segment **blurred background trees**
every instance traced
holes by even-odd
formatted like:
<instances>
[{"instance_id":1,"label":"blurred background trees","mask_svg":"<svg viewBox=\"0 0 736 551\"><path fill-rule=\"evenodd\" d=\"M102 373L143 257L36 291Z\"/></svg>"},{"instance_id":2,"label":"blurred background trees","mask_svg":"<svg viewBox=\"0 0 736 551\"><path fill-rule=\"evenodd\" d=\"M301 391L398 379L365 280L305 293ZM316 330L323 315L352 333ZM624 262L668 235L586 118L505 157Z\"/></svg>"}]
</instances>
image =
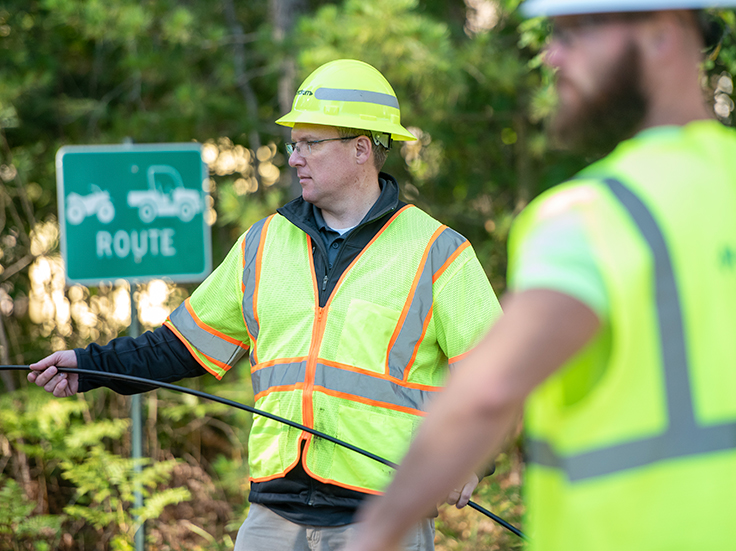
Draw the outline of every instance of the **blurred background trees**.
<instances>
[{"instance_id":1,"label":"blurred background trees","mask_svg":"<svg viewBox=\"0 0 736 551\"><path fill-rule=\"evenodd\" d=\"M199 141L208 167L215 266L244 229L299 193L282 146L289 133L272 122L289 109L296 87L314 68L335 58L357 58L376 66L390 80L401 102L402 121L420 140L395 147L384 170L398 178L404 200L416 204L469 238L499 295L505 289L505 242L512 217L536 194L571 175L590 160L550 149L543 124L554 105L550 72L541 67L539 52L548 32L543 20L523 21L515 11L520 0L267 0L4 0L0 5L0 363L25 365L56 350L105 341L124 333L130 322L130 288L122 281L98 288L66 287L58 247L55 154L62 145ZM28 388L21 373L0 372L0 546L4 549L85 549L124 548L131 521L126 491L135 475L130 464L114 458L128 457L127 398L99 390L63 404ZM227 549L247 507L247 415L168 392L146 394L147 452L152 459L145 483L161 508L150 511L149 534L158 549ZM438 549L517 549L522 543L474 512L447 510L440 513ZM518 490L523 462L517 440L499 460L499 473L482 484L478 501L519 525L523 508ZM731 32L717 60L708 62L703 84L720 120L732 124L736 46ZM194 287L155 281L133 289L144 329L158 326ZM196 381L191 384L238 401L252 400L246 368L222 381ZM723 11L724 18L736 29L734 11Z\"/></svg>"}]
</instances>

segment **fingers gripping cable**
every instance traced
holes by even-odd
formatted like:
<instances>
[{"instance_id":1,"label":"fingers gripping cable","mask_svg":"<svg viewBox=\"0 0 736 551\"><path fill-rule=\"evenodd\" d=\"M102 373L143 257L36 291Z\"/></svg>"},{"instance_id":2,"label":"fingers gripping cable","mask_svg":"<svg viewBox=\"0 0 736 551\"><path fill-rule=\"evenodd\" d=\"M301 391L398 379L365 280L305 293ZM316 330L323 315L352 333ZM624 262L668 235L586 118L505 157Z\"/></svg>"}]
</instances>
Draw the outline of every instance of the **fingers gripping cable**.
<instances>
[{"instance_id":1,"label":"fingers gripping cable","mask_svg":"<svg viewBox=\"0 0 736 551\"><path fill-rule=\"evenodd\" d=\"M97 372L75 368L61 367L57 366L57 370L62 373L88 374L98 378L108 378L156 387L192 395L201 398L213 401L271 419L303 431L341 446L392 468L396 469L398 465L386 459L329 435L285 418L258 409L251 406L189 388L144 378L121 374ZM520 530L495 514L470 500L467 505L490 518L519 537L527 538ZM30 367L26 365L0 365L0 371L29 371Z\"/></svg>"}]
</instances>

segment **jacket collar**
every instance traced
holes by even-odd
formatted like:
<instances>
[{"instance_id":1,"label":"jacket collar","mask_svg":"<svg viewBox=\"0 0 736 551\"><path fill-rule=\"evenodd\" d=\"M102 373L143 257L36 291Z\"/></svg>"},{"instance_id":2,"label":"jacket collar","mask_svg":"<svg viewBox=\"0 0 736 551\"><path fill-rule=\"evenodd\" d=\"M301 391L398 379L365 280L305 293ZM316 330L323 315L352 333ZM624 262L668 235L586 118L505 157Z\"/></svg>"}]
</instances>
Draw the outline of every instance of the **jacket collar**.
<instances>
[{"instance_id":1,"label":"jacket collar","mask_svg":"<svg viewBox=\"0 0 736 551\"><path fill-rule=\"evenodd\" d=\"M381 172L379 176L379 183L381 190L379 197L366 215L357 227L361 226L398 210L400 204L398 183L391 175ZM292 223L307 233L314 234L308 230L318 231L318 223L315 216L316 207L306 201L301 196L278 208L277 212L286 218Z\"/></svg>"}]
</instances>

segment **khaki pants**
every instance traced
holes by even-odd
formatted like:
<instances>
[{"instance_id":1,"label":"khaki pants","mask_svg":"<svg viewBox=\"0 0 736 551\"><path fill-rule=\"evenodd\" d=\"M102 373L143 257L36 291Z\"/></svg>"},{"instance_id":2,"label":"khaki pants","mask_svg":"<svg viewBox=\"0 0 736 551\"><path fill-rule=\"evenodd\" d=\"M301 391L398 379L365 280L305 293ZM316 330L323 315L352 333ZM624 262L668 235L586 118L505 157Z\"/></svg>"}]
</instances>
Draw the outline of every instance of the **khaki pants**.
<instances>
[{"instance_id":1,"label":"khaki pants","mask_svg":"<svg viewBox=\"0 0 736 551\"><path fill-rule=\"evenodd\" d=\"M348 537L355 528L355 524L335 527L325 527L301 525L289 521L261 505L251 504L248 515L238 532L234 551L331 551L341 549L345 544ZM434 551L434 519L425 519L406 537L404 550L409 551Z\"/></svg>"}]
</instances>

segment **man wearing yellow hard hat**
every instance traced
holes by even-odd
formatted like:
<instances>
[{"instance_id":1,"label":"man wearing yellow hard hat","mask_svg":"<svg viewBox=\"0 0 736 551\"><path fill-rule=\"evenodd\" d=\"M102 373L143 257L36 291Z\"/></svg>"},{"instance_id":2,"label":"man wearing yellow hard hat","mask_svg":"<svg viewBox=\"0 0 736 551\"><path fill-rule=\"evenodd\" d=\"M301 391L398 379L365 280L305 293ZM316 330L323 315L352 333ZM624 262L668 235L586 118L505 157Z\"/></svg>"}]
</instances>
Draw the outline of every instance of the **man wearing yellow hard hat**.
<instances>
[{"instance_id":1,"label":"man wearing yellow hard hat","mask_svg":"<svg viewBox=\"0 0 736 551\"><path fill-rule=\"evenodd\" d=\"M606 157L583 170L574 179L538 197L515 221L509 244L509 288L503 316L450 379L445 392L434 402L391 486L359 516L364 520L346 551L386 551L393 549L408 527L428 512L436 501L500 446L525 404L527 462L524 485L530 551L682 551L735 549L736 537L736 229L736 132L718 122L701 87L701 68L714 28L702 8L715 4L734 6L735 1L661 0L529 0L521 6L529 16L551 15L553 30L544 61L555 69L559 106L552 126L556 139L567 145Z\"/></svg>"},{"instance_id":2,"label":"man wearing yellow hard hat","mask_svg":"<svg viewBox=\"0 0 736 551\"><path fill-rule=\"evenodd\" d=\"M111 345L55 354L35 364L29 379L58 396L67 396L104 383L56 373L54 365L146 375L169 381L209 373L220 379L244 358L249 360L256 408L327 434L393 462L399 462L432 397L442 388L448 371L478 341L500 313L498 302L468 240L414 206L401 202L396 179L380 171L393 141L415 139L401 124L398 98L385 78L374 67L356 60L337 60L320 67L308 77L296 93L292 110L276 122L292 128L292 141L285 147L303 190L302 195L255 224L242 235L223 262L168 319L163 327L134 340L116 339ZM369 458L258 414L253 420L248 449L251 484L249 513L236 538L235 551L328 550L343 544L353 527L353 516L365 497L382 492L393 470ZM428 514L404 540L408 549L434 549L434 523ZM472 473L459 493L448 493L447 500L463 506L479 479ZM128 393L142 390L117 388Z\"/></svg>"}]
</instances>

